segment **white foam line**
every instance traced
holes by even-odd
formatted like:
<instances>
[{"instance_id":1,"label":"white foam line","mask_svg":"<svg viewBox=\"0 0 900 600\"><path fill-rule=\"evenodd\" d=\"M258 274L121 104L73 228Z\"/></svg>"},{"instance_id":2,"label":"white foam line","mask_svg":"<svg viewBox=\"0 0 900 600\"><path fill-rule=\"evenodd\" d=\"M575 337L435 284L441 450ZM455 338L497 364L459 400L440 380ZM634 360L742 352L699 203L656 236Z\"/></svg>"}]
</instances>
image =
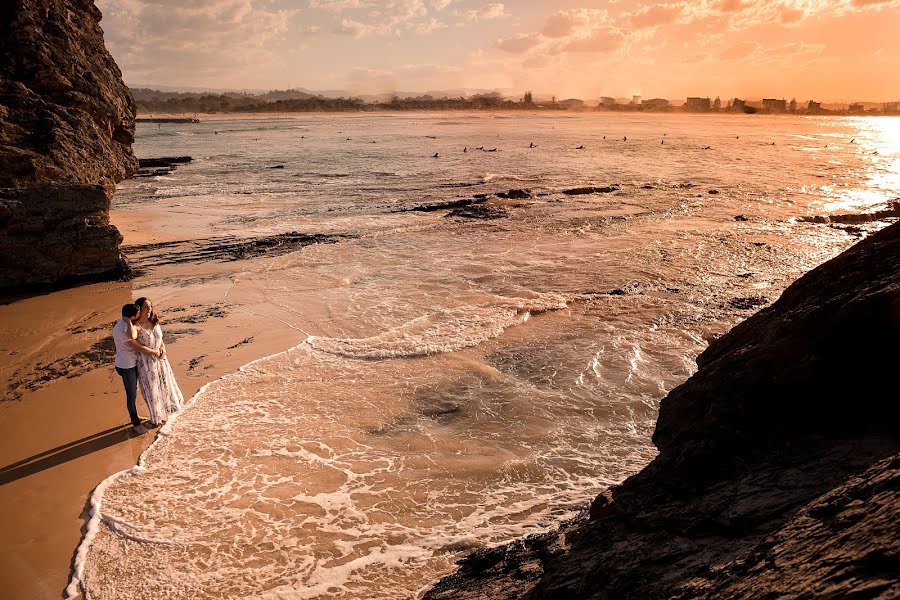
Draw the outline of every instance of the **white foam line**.
<instances>
[{"instance_id":1,"label":"white foam line","mask_svg":"<svg viewBox=\"0 0 900 600\"><path fill-rule=\"evenodd\" d=\"M102 508L103 495L108 487L120 477L137 475L146 470L146 458L158 443L165 437L169 435L176 420L185 412L214 384L244 373L256 363L290 352L306 343L306 340L286 350L274 353L251 361L240 367L236 371L225 375L202 386L178 413L174 413L159 430L155 439L141 454L135 466L115 473L106 478L95 488L90 497L89 519L85 534L76 551L73 572L70 581L65 590L65 600L75 600L80 597L89 600L88 592L84 587L84 570L90 546L104 519ZM108 521L113 529L118 529L111 517Z\"/></svg>"}]
</instances>

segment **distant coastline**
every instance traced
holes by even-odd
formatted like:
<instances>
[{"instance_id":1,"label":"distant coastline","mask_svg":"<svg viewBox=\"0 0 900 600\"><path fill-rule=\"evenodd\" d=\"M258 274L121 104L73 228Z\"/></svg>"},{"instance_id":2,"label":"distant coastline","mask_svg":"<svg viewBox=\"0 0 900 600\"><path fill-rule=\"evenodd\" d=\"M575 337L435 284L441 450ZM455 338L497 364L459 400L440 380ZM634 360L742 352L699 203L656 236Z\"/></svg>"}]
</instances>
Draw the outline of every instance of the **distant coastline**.
<instances>
[{"instance_id":1,"label":"distant coastline","mask_svg":"<svg viewBox=\"0 0 900 600\"><path fill-rule=\"evenodd\" d=\"M201 121L196 118L184 117L140 117L135 119L135 123L197 123Z\"/></svg>"},{"instance_id":2,"label":"distant coastline","mask_svg":"<svg viewBox=\"0 0 900 600\"><path fill-rule=\"evenodd\" d=\"M351 112L464 111L586 112L616 112L718 114L774 114L808 116L867 116L900 115L900 102L872 103L853 103L844 108L830 108L811 100L804 104L791 100L769 98L758 101L701 97L690 97L680 106L662 98L642 99L636 96L626 103L610 97L601 98L596 104L573 98L558 100L535 100L530 92L525 92L521 99L512 99L495 92L455 97L435 97L427 94L414 96L369 99L357 97L330 97L292 90L253 94L234 92L220 93L170 92L139 88L130 90L135 100L140 122L185 122L191 119L175 117L152 117L147 115L246 114Z\"/></svg>"}]
</instances>

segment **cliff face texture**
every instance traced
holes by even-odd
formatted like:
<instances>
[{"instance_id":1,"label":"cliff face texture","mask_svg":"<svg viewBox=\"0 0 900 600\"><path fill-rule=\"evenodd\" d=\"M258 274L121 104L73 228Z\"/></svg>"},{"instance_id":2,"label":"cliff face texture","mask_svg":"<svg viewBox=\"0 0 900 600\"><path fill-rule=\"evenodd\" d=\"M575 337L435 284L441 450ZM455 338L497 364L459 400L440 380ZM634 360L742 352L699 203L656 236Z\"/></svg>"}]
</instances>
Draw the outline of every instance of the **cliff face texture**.
<instances>
[{"instance_id":1,"label":"cliff face texture","mask_svg":"<svg viewBox=\"0 0 900 600\"><path fill-rule=\"evenodd\" d=\"M439 582L425 598L800 598L827 597L900 598L900 415L896 377L900 350L900 223L895 223L799 279L774 303L711 344L698 359L699 371L663 401L653 440L661 452L650 466L594 500L589 516L546 535L534 536L506 546L477 552L462 561L457 572Z\"/></svg>"},{"instance_id":2,"label":"cliff face texture","mask_svg":"<svg viewBox=\"0 0 900 600\"><path fill-rule=\"evenodd\" d=\"M121 275L126 265L118 250L121 235L108 221L108 210L115 183L134 172L138 164L132 152L135 107L118 68L104 46L100 13L91 0L6 0L0 4L0 289L32 284L54 284Z\"/></svg>"}]
</instances>

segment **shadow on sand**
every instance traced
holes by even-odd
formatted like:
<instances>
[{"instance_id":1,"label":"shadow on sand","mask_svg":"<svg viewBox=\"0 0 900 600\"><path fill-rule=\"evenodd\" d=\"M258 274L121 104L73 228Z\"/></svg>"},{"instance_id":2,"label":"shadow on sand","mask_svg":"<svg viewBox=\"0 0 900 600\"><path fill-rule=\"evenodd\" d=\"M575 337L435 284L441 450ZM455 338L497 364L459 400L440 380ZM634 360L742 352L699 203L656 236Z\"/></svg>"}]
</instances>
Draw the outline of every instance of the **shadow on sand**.
<instances>
[{"instance_id":1,"label":"shadow on sand","mask_svg":"<svg viewBox=\"0 0 900 600\"><path fill-rule=\"evenodd\" d=\"M0 471L0 485L4 485L42 471L133 438L139 435L128 425L122 425L99 432L83 438L43 452L4 467Z\"/></svg>"}]
</instances>

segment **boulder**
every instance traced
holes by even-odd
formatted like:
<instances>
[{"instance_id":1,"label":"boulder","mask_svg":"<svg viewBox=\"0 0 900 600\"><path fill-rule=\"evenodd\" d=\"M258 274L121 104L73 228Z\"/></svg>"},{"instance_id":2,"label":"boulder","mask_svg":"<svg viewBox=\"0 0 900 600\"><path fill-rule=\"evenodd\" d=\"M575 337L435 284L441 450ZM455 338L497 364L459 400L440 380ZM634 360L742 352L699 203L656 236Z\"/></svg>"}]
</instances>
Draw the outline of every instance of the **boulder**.
<instances>
[{"instance_id":1,"label":"boulder","mask_svg":"<svg viewBox=\"0 0 900 600\"><path fill-rule=\"evenodd\" d=\"M423 597L428 600L602 598L642 599L751 598L893 598L900 594L900 542L896 526L900 516L900 418L893 375L900 346L900 223L893 224L801 277L774 302L717 339L697 358L698 371L663 400L653 440L660 453L650 464L618 486L604 491L592 503L589 513L550 532L478 552L460 561L457 571L436 583Z\"/></svg>"},{"instance_id":2,"label":"boulder","mask_svg":"<svg viewBox=\"0 0 900 600\"><path fill-rule=\"evenodd\" d=\"M106 50L100 25L101 14L91 0L8 0L0 4L0 189L0 244L5 249L26 248L31 264L4 270L0 287L11 288L33 284L54 285L122 273L127 267L117 247L121 236L108 222L109 199L116 183L134 172L138 165L130 147L134 138L135 105L121 77L120 70ZM4 254L4 263L13 260Z\"/></svg>"}]
</instances>

